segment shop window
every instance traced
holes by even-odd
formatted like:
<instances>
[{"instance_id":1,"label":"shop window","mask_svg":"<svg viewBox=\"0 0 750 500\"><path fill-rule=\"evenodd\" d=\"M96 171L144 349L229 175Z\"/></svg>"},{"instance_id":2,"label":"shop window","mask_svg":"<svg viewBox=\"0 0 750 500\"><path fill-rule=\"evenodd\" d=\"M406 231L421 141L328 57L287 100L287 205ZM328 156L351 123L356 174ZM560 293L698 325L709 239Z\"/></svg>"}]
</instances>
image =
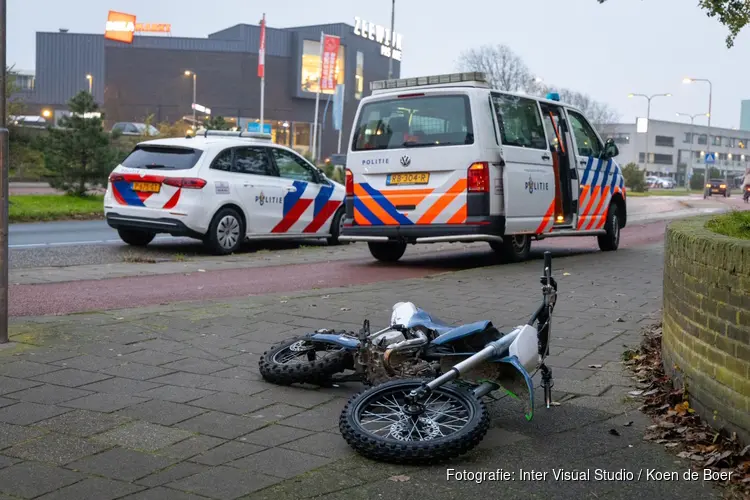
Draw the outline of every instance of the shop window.
<instances>
[{"instance_id":1,"label":"shop window","mask_svg":"<svg viewBox=\"0 0 750 500\"><path fill-rule=\"evenodd\" d=\"M355 78L356 82L355 99L360 99L363 97L364 83L364 72L363 68L364 62L364 56L362 52L357 52L356 59L356 69Z\"/></svg>"},{"instance_id":2,"label":"shop window","mask_svg":"<svg viewBox=\"0 0 750 500\"><path fill-rule=\"evenodd\" d=\"M309 151L311 142L311 132L312 124L300 122L293 122L293 141L292 148L303 154Z\"/></svg>"},{"instance_id":3,"label":"shop window","mask_svg":"<svg viewBox=\"0 0 750 500\"><path fill-rule=\"evenodd\" d=\"M670 147L674 147L674 138L669 136L665 136L657 135L655 137L655 146Z\"/></svg>"},{"instance_id":4,"label":"shop window","mask_svg":"<svg viewBox=\"0 0 750 500\"><path fill-rule=\"evenodd\" d=\"M321 47L320 41L304 40L301 68L301 89L306 92L318 93L322 68L320 51ZM337 84L344 84L345 78L345 51L343 46L340 46L335 69ZM334 94L334 90L327 90L320 92L324 94Z\"/></svg>"}]
</instances>

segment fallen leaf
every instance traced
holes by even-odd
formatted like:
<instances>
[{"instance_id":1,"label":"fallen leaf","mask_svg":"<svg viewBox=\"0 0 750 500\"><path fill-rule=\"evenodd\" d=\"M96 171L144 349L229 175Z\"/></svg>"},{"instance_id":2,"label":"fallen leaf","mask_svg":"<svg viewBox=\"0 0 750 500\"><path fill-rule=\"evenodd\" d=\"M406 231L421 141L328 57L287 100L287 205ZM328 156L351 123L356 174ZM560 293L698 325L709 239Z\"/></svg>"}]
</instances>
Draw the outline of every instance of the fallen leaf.
<instances>
[{"instance_id":1,"label":"fallen leaf","mask_svg":"<svg viewBox=\"0 0 750 500\"><path fill-rule=\"evenodd\" d=\"M650 396L657 393L658 391L658 389L653 389L648 391L644 393L643 392L643 396Z\"/></svg>"},{"instance_id":2,"label":"fallen leaf","mask_svg":"<svg viewBox=\"0 0 750 500\"><path fill-rule=\"evenodd\" d=\"M644 391L640 390L635 390L637 391L631 391L627 394L634 396L638 396L642 395Z\"/></svg>"},{"instance_id":3,"label":"fallen leaf","mask_svg":"<svg viewBox=\"0 0 750 500\"><path fill-rule=\"evenodd\" d=\"M389 477L389 480L396 482L405 482L410 480L410 477L405 475L395 475L397 476L393 476Z\"/></svg>"},{"instance_id":4,"label":"fallen leaf","mask_svg":"<svg viewBox=\"0 0 750 500\"><path fill-rule=\"evenodd\" d=\"M598 364L593 364L588 366L590 368L596 368L594 369L602 368L602 365Z\"/></svg>"},{"instance_id":5,"label":"fallen leaf","mask_svg":"<svg viewBox=\"0 0 750 500\"><path fill-rule=\"evenodd\" d=\"M634 422L633 421L629 421L624 424L623 425L623 426L628 427L632 426Z\"/></svg>"},{"instance_id":6,"label":"fallen leaf","mask_svg":"<svg viewBox=\"0 0 750 500\"><path fill-rule=\"evenodd\" d=\"M572 274L565 272L564 271L563 276L569 276Z\"/></svg>"},{"instance_id":7,"label":"fallen leaf","mask_svg":"<svg viewBox=\"0 0 750 500\"><path fill-rule=\"evenodd\" d=\"M750 445L748 445L737 455L740 456L740 457L746 455L749 451L750 453Z\"/></svg>"},{"instance_id":8,"label":"fallen leaf","mask_svg":"<svg viewBox=\"0 0 750 500\"><path fill-rule=\"evenodd\" d=\"M620 433L615 429L610 429L609 432L609 434L616 436L620 436Z\"/></svg>"},{"instance_id":9,"label":"fallen leaf","mask_svg":"<svg viewBox=\"0 0 750 500\"><path fill-rule=\"evenodd\" d=\"M674 442L666 444L665 443L665 447L668 448L673 448L679 446L680 443Z\"/></svg>"},{"instance_id":10,"label":"fallen leaf","mask_svg":"<svg viewBox=\"0 0 750 500\"><path fill-rule=\"evenodd\" d=\"M562 404L559 402L551 402L551 406L559 406Z\"/></svg>"}]
</instances>

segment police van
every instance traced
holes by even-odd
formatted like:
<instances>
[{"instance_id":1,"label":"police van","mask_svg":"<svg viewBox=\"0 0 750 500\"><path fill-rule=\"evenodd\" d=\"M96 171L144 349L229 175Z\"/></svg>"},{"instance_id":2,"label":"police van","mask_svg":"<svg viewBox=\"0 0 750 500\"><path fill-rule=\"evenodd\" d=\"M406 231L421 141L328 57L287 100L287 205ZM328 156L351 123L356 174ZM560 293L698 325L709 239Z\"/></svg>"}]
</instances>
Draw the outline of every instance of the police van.
<instances>
[{"instance_id":1,"label":"police van","mask_svg":"<svg viewBox=\"0 0 750 500\"><path fill-rule=\"evenodd\" d=\"M560 102L558 94L549 94L546 99L490 89L484 73L472 72L371 82L372 95L361 100L349 143L346 174L346 212L341 241L367 241L372 256L381 261L396 261L402 257L408 244L484 241L511 262L527 259L532 240L568 236L596 236L601 251L617 250L621 231L627 220L625 185L621 170L615 159L619 151L613 140L604 141L579 109Z\"/></svg>"}]
</instances>

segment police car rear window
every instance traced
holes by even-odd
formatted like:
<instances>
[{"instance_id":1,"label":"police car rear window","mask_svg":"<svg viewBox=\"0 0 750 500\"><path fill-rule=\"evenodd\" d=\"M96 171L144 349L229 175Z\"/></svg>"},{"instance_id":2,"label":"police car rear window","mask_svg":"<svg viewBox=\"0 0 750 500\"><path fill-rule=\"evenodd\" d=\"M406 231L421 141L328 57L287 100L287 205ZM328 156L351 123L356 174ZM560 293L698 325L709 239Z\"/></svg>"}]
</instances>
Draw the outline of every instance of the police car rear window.
<instances>
[{"instance_id":1,"label":"police car rear window","mask_svg":"<svg viewBox=\"0 0 750 500\"><path fill-rule=\"evenodd\" d=\"M137 146L121 164L128 168L160 169L165 170L185 170L190 169L195 166L204 151L192 148L165 146Z\"/></svg>"},{"instance_id":2,"label":"police car rear window","mask_svg":"<svg viewBox=\"0 0 750 500\"><path fill-rule=\"evenodd\" d=\"M352 145L354 151L393 149L406 148L465 145L474 143L469 97L465 95L448 95L444 96L404 97L367 103L362 107Z\"/></svg>"}]
</instances>

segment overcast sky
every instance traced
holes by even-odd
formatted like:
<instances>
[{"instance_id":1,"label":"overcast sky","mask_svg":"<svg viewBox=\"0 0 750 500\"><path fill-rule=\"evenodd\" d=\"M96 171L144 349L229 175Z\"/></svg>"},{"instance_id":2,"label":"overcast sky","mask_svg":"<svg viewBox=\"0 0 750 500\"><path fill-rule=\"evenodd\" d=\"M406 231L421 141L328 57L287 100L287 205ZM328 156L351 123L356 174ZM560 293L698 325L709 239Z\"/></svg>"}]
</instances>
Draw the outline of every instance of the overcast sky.
<instances>
[{"instance_id":1,"label":"overcast sky","mask_svg":"<svg viewBox=\"0 0 750 500\"><path fill-rule=\"evenodd\" d=\"M739 127L740 100L750 98L748 62L750 58L750 29L742 32L731 50L725 47L726 29L697 8L697 0L609 0L602 6L595 0L464 0L460 3L423 0L396 0L396 31L403 34L403 58L402 77L453 72L462 50L487 44L506 44L519 54L536 75L547 82L588 93L597 100L605 101L621 113L622 121L631 122L646 113L646 99L627 99L628 92L647 94L672 93L674 97L653 99L651 118L677 121L676 112L695 114L708 112L708 84L682 85L684 76L711 79L714 88L712 126ZM171 23L173 36L201 37L240 22L256 24L265 10L269 27L285 27L336 22L352 23L355 15L386 27L390 24L390 0L281 0L267 3L247 0L223 0L214 3L203 0L34 0L8 0L8 62L20 69L35 68L35 32L67 28L72 32L103 33L108 9L135 14L139 22Z\"/></svg>"}]
</instances>

